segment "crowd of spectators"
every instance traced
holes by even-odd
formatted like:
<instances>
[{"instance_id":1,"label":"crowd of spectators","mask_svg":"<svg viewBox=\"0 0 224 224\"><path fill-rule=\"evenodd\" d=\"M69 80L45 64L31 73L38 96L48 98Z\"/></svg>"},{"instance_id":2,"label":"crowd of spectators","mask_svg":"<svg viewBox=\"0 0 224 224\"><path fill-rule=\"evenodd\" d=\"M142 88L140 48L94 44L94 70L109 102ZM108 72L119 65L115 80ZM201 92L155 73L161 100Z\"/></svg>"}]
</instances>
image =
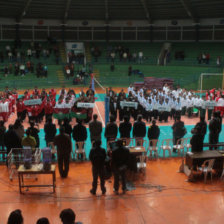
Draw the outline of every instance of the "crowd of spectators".
<instances>
[{"instance_id":1,"label":"crowd of spectators","mask_svg":"<svg viewBox=\"0 0 224 224\"><path fill-rule=\"evenodd\" d=\"M210 62L210 54L205 52L204 52L200 54L197 59L198 60L198 64L209 64Z\"/></svg>"},{"instance_id":2,"label":"crowd of spectators","mask_svg":"<svg viewBox=\"0 0 224 224\"><path fill-rule=\"evenodd\" d=\"M107 51L106 56L107 62L109 62L113 63L118 60L121 62L132 62L134 63L139 62L137 63L142 64L144 60L144 56L142 51L136 52L131 52L129 48L119 45L114 47L110 46L107 47Z\"/></svg>"},{"instance_id":3,"label":"crowd of spectators","mask_svg":"<svg viewBox=\"0 0 224 224\"><path fill-rule=\"evenodd\" d=\"M84 64L84 59L85 55L82 53L76 53L73 51L69 51L68 54L68 58L69 64Z\"/></svg>"},{"instance_id":4,"label":"crowd of spectators","mask_svg":"<svg viewBox=\"0 0 224 224\"><path fill-rule=\"evenodd\" d=\"M70 208L66 208L68 209L64 209L60 212L59 217L61 221L62 224L83 224L80 222L76 222L76 215L74 211ZM7 224L22 224L26 223L26 222L25 218L24 218L21 210L19 209L12 211L9 216L7 222ZM50 222L48 218L46 217L41 217L34 223L39 224L50 224Z\"/></svg>"},{"instance_id":5,"label":"crowd of spectators","mask_svg":"<svg viewBox=\"0 0 224 224\"><path fill-rule=\"evenodd\" d=\"M101 55L101 51L99 47L97 46L92 46L90 50L91 51L91 55L95 58L94 59L96 63L98 61L98 57L102 56Z\"/></svg>"},{"instance_id":6,"label":"crowd of spectators","mask_svg":"<svg viewBox=\"0 0 224 224\"><path fill-rule=\"evenodd\" d=\"M51 47L43 47L41 43L37 42L31 42L29 47L26 50L26 47L22 48L22 44L20 45L17 44L13 47L9 44L5 46L5 50L0 51L0 62L5 64L4 65L1 70L6 78L9 75L13 74L16 76L24 76L28 73L34 73L35 71L35 66L36 68L36 75L38 78L41 77L47 77L48 73L48 68L46 62L51 55L54 54L55 58L55 63L59 65L59 50L57 46L55 45L48 45ZM36 65L35 65L33 61L36 61ZM40 62L44 60L44 63Z\"/></svg>"}]
</instances>

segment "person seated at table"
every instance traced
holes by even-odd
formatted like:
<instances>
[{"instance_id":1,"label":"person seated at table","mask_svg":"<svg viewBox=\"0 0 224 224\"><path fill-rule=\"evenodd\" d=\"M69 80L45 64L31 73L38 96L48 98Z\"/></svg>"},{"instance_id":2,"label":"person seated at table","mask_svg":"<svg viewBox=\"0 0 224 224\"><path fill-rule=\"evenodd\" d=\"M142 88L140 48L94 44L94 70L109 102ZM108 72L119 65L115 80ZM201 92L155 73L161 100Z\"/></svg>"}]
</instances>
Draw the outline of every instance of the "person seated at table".
<instances>
[{"instance_id":1,"label":"person seated at table","mask_svg":"<svg viewBox=\"0 0 224 224\"><path fill-rule=\"evenodd\" d=\"M203 144L204 136L202 132L201 131L201 127L199 126L195 126L197 127L193 128L191 132L193 135L190 142L192 147L191 146L191 151L194 152L202 152L203 150Z\"/></svg>"},{"instance_id":2,"label":"person seated at table","mask_svg":"<svg viewBox=\"0 0 224 224\"><path fill-rule=\"evenodd\" d=\"M34 137L32 136L31 135L31 131L32 130L28 129L26 131L26 137L23 137L22 142L22 146L25 147L30 147L34 153L35 150L36 144L36 141Z\"/></svg>"}]
</instances>

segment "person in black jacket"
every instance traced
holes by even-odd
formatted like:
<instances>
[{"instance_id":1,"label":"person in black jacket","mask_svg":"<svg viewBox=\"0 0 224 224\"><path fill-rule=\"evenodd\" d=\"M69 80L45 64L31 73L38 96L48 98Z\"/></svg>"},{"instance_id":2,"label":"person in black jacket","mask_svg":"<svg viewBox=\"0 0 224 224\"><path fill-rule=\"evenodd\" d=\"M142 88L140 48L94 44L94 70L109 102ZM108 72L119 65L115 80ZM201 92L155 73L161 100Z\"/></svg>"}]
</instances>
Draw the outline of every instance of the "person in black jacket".
<instances>
[{"instance_id":1,"label":"person in black jacket","mask_svg":"<svg viewBox=\"0 0 224 224\"><path fill-rule=\"evenodd\" d=\"M191 133L193 134L190 142L191 146L192 146L191 149L192 152L202 152L203 150L203 144L204 136L201 130L201 127L196 125L195 128L192 129Z\"/></svg>"},{"instance_id":2,"label":"person in black jacket","mask_svg":"<svg viewBox=\"0 0 224 224\"><path fill-rule=\"evenodd\" d=\"M7 149L7 154L9 154L9 152L10 152L12 148L22 148L21 139L14 130L13 127L13 125L9 125L9 129L8 130L4 135L4 143ZM6 161L6 165L8 165L7 160Z\"/></svg>"},{"instance_id":3,"label":"person in black jacket","mask_svg":"<svg viewBox=\"0 0 224 224\"><path fill-rule=\"evenodd\" d=\"M65 132L65 131L64 127L60 127L60 134L54 137L54 144L57 148L58 166L60 175L62 178L66 178L68 176L69 168L69 161L72 148L72 143L70 138Z\"/></svg>"},{"instance_id":4,"label":"person in black jacket","mask_svg":"<svg viewBox=\"0 0 224 224\"><path fill-rule=\"evenodd\" d=\"M181 121L181 117L179 116L175 118L177 119L176 120L172 127L173 131L173 145L176 145L178 140L182 138L186 133L186 129L184 125L184 123L185 122ZM176 152L176 149L173 149L173 152Z\"/></svg>"},{"instance_id":5,"label":"person in black jacket","mask_svg":"<svg viewBox=\"0 0 224 224\"><path fill-rule=\"evenodd\" d=\"M85 142L87 138L87 131L86 127L82 124L82 120L78 119L77 120L76 119L77 123L73 128L72 132L72 136L74 140L75 141L77 142L75 143L80 142ZM80 157L81 155L81 159L83 158L83 154L80 155L79 153ZM78 144L75 145L78 147Z\"/></svg>"},{"instance_id":6,"label":"person in black jacket","mask_svg":"<svg viewBox=\"0 0 224 224\"><path fill-rule=\"evenodd\" d=\"M52 118L50 118L46 121L48 122L44 125L44 129L45 135L46 145L49 146L49 143L52 142L53 142L55 136L57 131L56 129L56 125L52 123Z\"/></svg>"},{"instance_id":7,"label":"person in black jacket","mask_svg":"<svg viewBox=\"0 0 224 224\"><path fill-rule=\"evenodd\" d=\"M132 129L132 125L129 120L130 120L129 116L124 116L124 122L120 123L119 130L120 134L120 138L130 138L130 134Z\"/></svg>"},{"instance_id":8,"label":"person in black jacket","mask_svg":"<svg viewBox=\"0 0 224 224\"><path fill-rule=\"evenodd\" d=\"M148 139L151 140L158 139L160 134L160 130L158 126L157 127L156 122L155 118L152 122L152 126L148 128Z\"/></svg>"},{"instance_id":9,"label":"person in black jacket","mask_svg":"<svg viewBox=\"0 0 224 224\"><path fill-rule=\"evenodd\" d=\"M204 136L203 137L203 141L204 139L204 138L207 132L207 123L205 121L205 117L200 117L200 122L197 123L195 127L196 128L199 133L200 131L200 135Z\"/></svg>"},{"instance_id":10,"label":"person in black jacket","mask_svg":"<svg viewBox=\"0 0 224 224\"><path fill-rule=\"evenodd\" d=\"M69 119L67 118L65 118L63 124L62 125L64 128L65 129L65 133L69 135L69 137L71 137L72 131L72 127L69 122Z\"/></svg>"},{"instance_id":11,"label":"person in black jacket","mask_svg":"<svg viewBox=\"0 0 224 224\"><path fill-rule=\"evenodd\" d=\"M123 146L123 142L124 141L120 140L118 141L117 142L117 147L112 152L112 167L114 175L114 190L116 194L118 194L119 186L119 179L121 176L122 184L122 189L124 194L126 191L126 170L128 165L130 154L129 150L125 147Z\"/></svg>"},{"instance_id":12,"label":"person in black jacket","mask_svg":"<svg viewBox=\"0 0 224 224\"><path fill-rule=\"evenodd\" d=\"M146 126L144 122L142 120L142 115L138 115L137 121L134 123L133 128L133 137L136 138L144 138L146 134Z\"/></svg>"},{"instance_id":13,"label":"person in black jacket","mask_svg":"<svg viewBox=\"0 0 224 224\"><path fill-rule=\"evenodd\" d=\"M110 117L110 121L111 122L107 123L105 130L105 136L107 140L107 141L114 140L116 139L118 130L117 123L116 125L114 116L111 115Z\"/></svg>"},{"instance_id":14,"label":"person in black jacket","mask_svg":"<svg viewBox=\"0 0 224 224\"><path fill-rule=\"evenodd\" d=\"M95 195L96 194L97 186L97 182L99 176L100 180L102 194L105 194L106 192L104 174L104 168L106 156L106 152L105 149L101 148L101 142L100 140L96 140L93 147L90 152L89 158L92 164L92 173L93 177L92 188L90 191L91 194Z\"/></svg>"},{"instance_id":15,"label":"person in black jacket","mask_svg":"<svg viewBox=\"0 0 224 224\"><path fill-rule=\"evenodd\" d=\"M219 135L221 131L221 119L219 117L217 112L214 112L213 115L213 117L209 124L209 144L217 144L219 140ZM209 150L217 149L217 147L210 147Z\"/></svg>"}]
</instances>

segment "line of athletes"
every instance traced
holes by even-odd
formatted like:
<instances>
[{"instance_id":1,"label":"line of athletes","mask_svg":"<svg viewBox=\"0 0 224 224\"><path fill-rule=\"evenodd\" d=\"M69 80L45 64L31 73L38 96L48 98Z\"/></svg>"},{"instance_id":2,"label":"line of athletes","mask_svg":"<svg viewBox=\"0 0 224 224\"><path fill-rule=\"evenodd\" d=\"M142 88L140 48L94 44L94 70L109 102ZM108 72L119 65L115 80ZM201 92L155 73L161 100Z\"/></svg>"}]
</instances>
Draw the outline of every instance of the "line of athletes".
<instances>
[{"instance_id":1,"label":"line of athletes","mask_svg":"<svg viewBox=\"0 0 224 224\"><path fill-rule=\"evenodd\" d=\"M76 98L76 95L74 89L69 89L67 92L65 88L61 89L59 93L59 98L56 102L56 92L53 88L48 92L43 88L41 92L36 86L33 91L27 90L25 91L23 96L19 97L16 90L11 91L7 88L1 93L0 98L0 117L6 122L12 113L17 112L17 118L22 119L20 120L24 120L28 114L29 121L32 120L38 123L42 122L44 115L46 120L53 115L54 112L58 113L66 111L68 114L72 108L76 112L81 112L85 113L85 112L89 115L87 120L90 120L92 116L92 109L77 108L77 102L94 102L94 92L92 89L88 89L85 94L83 90L79 93L79 97ZM41 104L29 105L25 105L25 101L34 99L41 99Z\"/></svg>"},{"instance_id":2,"label":"line of athletes","mask_svg":"<svg viewBox=\"0 0 224 224\"><path fill-rule=\"evenodd\" d=\"M130 85L128 89L126 94L123 89L117 94L116 94L111 87L108 90L107 94L110 98L110 114L117 118L117 113L119 116L119 120L122 122L124 115L128 115L136 121L138 114L142 114L145 120L151 122L152 118L157 119L161 122L163 121L167 122L170 115L171 120L177 116L186 115L191 118L194 113L197 117L200 112L200 117L205 117L208 110L208 120L210 120L214 109L217 110L223 111L224 107L224 94L222 91L213 89L207 92L205 96L196 95L196 93L192 91L188 91L184 89L179 88L175 90L166 85L161 89L156 89L150 90L143 87L138 89ZM137 108L132 107L122 106L121 101L135 102L139 103L138 104Z\"/></svg>"}]
</instances>

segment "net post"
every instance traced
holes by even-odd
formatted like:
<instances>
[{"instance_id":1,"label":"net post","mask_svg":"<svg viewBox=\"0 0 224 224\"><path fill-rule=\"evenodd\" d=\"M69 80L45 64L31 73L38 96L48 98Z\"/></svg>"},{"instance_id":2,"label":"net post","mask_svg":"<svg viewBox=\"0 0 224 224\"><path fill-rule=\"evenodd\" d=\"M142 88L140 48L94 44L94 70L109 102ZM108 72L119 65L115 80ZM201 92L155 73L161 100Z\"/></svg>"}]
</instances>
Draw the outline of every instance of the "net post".
<instances>
[{"instance_id":1,"label":"net post","mask_svg":"<svg viewBox=\"0 0 224 224\"><path fill-rule=\"evenodd\" d=\"M109 108L110 104L109 101L110 103L110 98L108 94L108 88L106 88L105 104L105 126L109 121Z\"/></svg>"},{"instance_id":2,"label":"net post","mask_svg":"<svg viewBox=\"0 0 224 224\"><path fill-rule=\"evenodd\" d=\"M224 69L223 67L223 71L222 82L222 90L224 90Z\"/></svg>"},{"instance_id":3,"label":"net post","mask_svg":"<svg viewBox=\"0 0 224 224\"><path fill-rule=\"evenodd\" d=\"M91 88L94 92L95 91L95 87L94 78L94 73L92 73L90 74L91 78Z\"/></svg>"},{"instance_id":4,"label":"net post","mask_svg":"<svg viewBox=\"0 0 224 224\"><path fill-rule=\"evenodd\" d=\"M201 75L201 88L200 86L201 90L200 92L202 93L202 84L203 76L203 72Z\"/></svg>"}]
</instances>

